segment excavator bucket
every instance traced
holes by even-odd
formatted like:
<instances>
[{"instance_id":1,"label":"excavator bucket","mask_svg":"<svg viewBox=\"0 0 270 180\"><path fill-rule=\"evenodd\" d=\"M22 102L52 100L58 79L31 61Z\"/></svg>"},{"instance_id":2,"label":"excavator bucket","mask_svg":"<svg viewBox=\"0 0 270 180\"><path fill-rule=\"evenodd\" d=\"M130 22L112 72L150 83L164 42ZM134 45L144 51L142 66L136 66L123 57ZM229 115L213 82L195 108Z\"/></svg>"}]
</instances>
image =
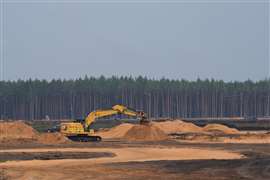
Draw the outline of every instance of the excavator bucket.
<instances>
[{"instance_id":1,"label":"excavator bucket","mask_svg":"<svg viewBox=\"0 0 270 180\"><path fill-rule=\"evenodd\" d=\"M140 124L143 125L147 125L151 122L150 121L147 117L147 114L145 112L141 111L136 111L136 113L137 113L140 120Z\"/></svg>"},{"instance_id":2,"label":"excavator bucket","mask_svg":"<svg viewBox=\"0 0 270 180\"><path fill-rule=\"evenodd\" d=\"M144 117L140 119L140 124L143 125L149 125L150 124L150 120L145 117Z\"/></svg>"}]
</instances>

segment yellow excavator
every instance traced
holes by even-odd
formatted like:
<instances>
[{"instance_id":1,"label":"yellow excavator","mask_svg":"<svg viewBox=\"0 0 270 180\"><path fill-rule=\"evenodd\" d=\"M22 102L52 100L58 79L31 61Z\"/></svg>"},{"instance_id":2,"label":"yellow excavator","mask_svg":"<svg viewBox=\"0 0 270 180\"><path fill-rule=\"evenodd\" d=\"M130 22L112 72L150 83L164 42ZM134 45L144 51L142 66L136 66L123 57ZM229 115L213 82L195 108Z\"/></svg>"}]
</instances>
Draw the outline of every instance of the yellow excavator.
<instances>
[{"instance_id":1,"label":"yellow excavator","mask_svg":"<svg viewBox=\"0 0 270 180\"><path fill-rule=\"evenodd\" d=\"M61 123L60 126L60 132L73 141L87 142L90 141L100 141L103 139L99 136L96 136L93 129L90 129L90 125L98 118L110 116L118 114L122 114L139 118L141 124L146 124L149 122L146 117L146 115L143 111L139 111L128 108L122 105L115 105L110 109L104 109L96 110L88 114L84 121L80 122L75 122Z\"/></svg>"}]
</instances>

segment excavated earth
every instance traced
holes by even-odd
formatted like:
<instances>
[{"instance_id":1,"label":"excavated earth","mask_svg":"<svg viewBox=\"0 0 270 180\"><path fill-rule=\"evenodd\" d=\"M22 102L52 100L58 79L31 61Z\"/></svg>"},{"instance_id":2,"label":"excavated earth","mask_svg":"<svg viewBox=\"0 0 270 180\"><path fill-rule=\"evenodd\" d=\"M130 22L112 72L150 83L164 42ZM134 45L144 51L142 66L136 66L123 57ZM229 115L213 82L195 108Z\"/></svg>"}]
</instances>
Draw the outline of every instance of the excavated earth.
<instances>
[{"instance_id":1,"label":"excavated earth","mask_svg":"<svg viewBox=\"0 0 270 180\"><path fill-rule=\"evenodd\" d=\"M201 127L178 120L176 121L154 122L147 126L143 126L125 123L108 130L103 130L96 133L100 135L105 139L101 142L75 143L69 141L59 133L54 134L42 133L38 133L31 127L21 122L10 122L0 123L0 180L18 179L22 180L37 179L49 180L54 179L140 179L182 179L190 180L194 179L211 180L229 180L233 179L240 180L266 180L270 179L270 148L269 133L246 133L224 126L216 124Z\"/></svg>"},{"instance_id":2,"label":"excavated earth","mask_svg":"<svg viewBox=\"0 0 270 180\"><path fill-rule=\"evenodd\" d=\"M234 143L270 143L270 133L243 133L234 128L230 128L226 126L217 124L209 124L204 127L200 127L195 125L191 123L184 122L180 120L174 120L176 121L154 122L147 125L140 125L125 123L119 125L115 127L108 130L102 130L95 133L105 139L123 139L131 141L160 141L173 138L181 141L190 142L198 142L207 143L211 142ZM48 144L71 143L65 136L60 133L39 133L30 126L20 121L14 122L0 122L0 143L5 144L22 144L32 142L44 144Z\"/></svg>"},{"instance_id":3,"label":"excavated earth","mask_svg":"<svg viewBox=\"0 0 270 180\"><path fill-rule=\"evenodd\" d=\"M40 133L35 130L30 126L26 124L22 121L18 121L14 122L1 122L0 125L0 143L11 144L20 144L30 142L34 142L48 144L53 144L66 143L70 141L66 138L66 137L59 133Z\"/></svg>"},{"instance_id":4,"label":"excavated earth","mask_svg":"<svg viewBox=\"0 0 270 180\"><path fill-rule=\"evenodd\" d=\"M265 132L261 133L244 133L234 128L230 128L224 125L216 124L210 124L203 127L199 127L192 123L188 123L180 120L173 120L175 121L155 122L151 122L148 126L144 125L137 125L126 123L121 124L111 129L98 131L97 134L98 135L105 139L116 139L118 138L133 141L160 141L168 139L175 139L178 141L194 143L266 143L266 144L270 143L270 133Z\"/></svg>"}]
</instances>

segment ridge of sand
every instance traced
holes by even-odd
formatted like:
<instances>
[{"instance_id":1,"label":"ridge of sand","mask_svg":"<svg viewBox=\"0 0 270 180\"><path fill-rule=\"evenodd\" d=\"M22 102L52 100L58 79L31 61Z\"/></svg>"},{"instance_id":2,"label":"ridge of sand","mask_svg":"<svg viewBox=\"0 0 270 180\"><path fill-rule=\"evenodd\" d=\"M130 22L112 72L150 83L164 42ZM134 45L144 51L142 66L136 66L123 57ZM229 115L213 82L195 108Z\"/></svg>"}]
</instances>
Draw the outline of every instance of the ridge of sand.
<instances>
[{"instance_id":1,"label":"ridge of sand","mask_svg":"<svg viewBox=\"0 0 270 180\"><path fill-rule=\"evenodd\" d=\"M39 133L34 129L30 126L26 124L22 121L15 121L13 122L1 122L0 125L0 142L16 143L20 142L29 141L33 141L46 144L53 144L64 143L69 141L65 136L60 133Z\"/></svg>"},{"instance_id":2,"label":"ridge of sand","mask_svg":"<svg viewBox=\"0 0 270 180\"><path fill-rule=\"evenodd\" d=\"M200 134L191 140L199 140L208 142L210 137L211 142L238 142L240 143L251 142L248 140L252 138L252 142L256 141L257 138L261 142L269 143L269 136L265 135L265 136L256 135L242 136L239 138L233 138L229 139L219 137L215 138L211 137L219 134L242 134L236 129L227 127L223 125L217 124L209 124L203 127L196 126L195 124L186 122L179 120L172 121L158 122L153 122L148 125L137 125L128 123L124 123L105 131L103 130L95 133L103 138L121 138L126 139L132 141L159 141L168 139L168 135L175 133L198 133ZM56 144L70 142L63 134L59 133L39 133L30 126L26 124L21 121L16 121L12 122L0 122L0 143L23 143L26 141L36 142L46 144ZM212 135L209 137L206 135Z\"/></svg>"},{"instance_id":3,"label":"ridge of sand","mask_svg":"<svg viewBox=\"0 0 270 180\"><path fill-rule=\"evenodd\" d=\"M219 124L209 124L203 127L204 132L205 131L208 132L214 132L228 134L237 134L241 133L236 129L234 128L230 128L227 126Z\"/></svg>"},{"instance_id":4,"label":"ridge of sand","mask_svg":"<svg viewBox=\"0 0 270 180\"><path fill-rule=\"evenodd\" d=\"M167 139L169 134L176 133L211 133L216 134L214 133L229 134L239 134L240 132L236 129L227 127L223 125L217 124L209 124L204 127L200 127L192 123L186 122L179 120L175 120L173 121L155 122L151 122L148 126L142 125L138 125L126 123L118 125L111 129L104 131L100 131L95 133L103 138L122 138L135 141L137 140L140 141L144 140L147 141L157 141Z\"/></svg>"},{"instance_id":5,"label":"ridge of sand","mask_svg":"<svg viewBox=\"0 0 270 180\"><path fill-rule=\"evenodd\" d=\"M202 132L202 128L192 123L185 122L181 120L173 120L173 121L155 122L154 124L162 130L167 134L169 134L179 132Z\"/></svg>"}]
</instances>

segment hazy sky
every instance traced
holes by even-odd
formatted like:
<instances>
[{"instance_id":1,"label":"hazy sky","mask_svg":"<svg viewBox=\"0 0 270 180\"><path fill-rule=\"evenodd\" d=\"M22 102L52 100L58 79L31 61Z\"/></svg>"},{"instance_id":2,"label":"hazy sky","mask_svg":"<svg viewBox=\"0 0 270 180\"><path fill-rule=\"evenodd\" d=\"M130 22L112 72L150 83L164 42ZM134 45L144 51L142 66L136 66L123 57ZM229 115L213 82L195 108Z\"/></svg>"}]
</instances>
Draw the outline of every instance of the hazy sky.
<instances>
[{"instance_id":1,"label":"hazy sky","mask_svg":"<svg viewBox=\"0 0 270 180\"><path fill-rule=\"evenodd\" d=\"M269 69L269 9L267 1L258 3L116 3L16 3L11 1L5 1L4 10L4 57L5 79L11 80L31 78L78 78L86 75L93 76L129 75L136 76L141 75L153 78L159 78L163 77L177 79L183 78L187 79L208 78L222 79L226 81L235 80L257 80L267 78Z\"/></svg>"}]
</instances>

